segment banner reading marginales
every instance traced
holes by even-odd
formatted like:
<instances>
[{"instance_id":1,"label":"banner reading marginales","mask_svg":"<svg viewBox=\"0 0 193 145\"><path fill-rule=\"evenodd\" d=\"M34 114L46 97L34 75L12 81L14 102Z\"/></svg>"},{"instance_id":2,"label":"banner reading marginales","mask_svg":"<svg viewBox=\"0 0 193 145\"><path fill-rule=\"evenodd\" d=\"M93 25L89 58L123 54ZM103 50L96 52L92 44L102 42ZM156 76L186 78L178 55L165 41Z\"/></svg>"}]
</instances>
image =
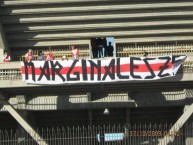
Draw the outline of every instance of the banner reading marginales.
<instances>
[{"instance_id":1,"label":"banner reading marginales","mask_svg":"<svg viewBox=\"0 0 193 145\"><path fill-rule=\"evenodd\" d=\"M90 59L88 60L83 59L77 60L69 60L39 61L25 62L21 62L22 70L22 80L28 83L43 84L54 84L77 83L87 83L110 82L124 81L139 80L154 80L169 77L175 76L180 66L186 58L186 56L183 55L179 56L172 56L150 57L134 57L112 58L101 60Z\"/></svg>"}]
</instances>

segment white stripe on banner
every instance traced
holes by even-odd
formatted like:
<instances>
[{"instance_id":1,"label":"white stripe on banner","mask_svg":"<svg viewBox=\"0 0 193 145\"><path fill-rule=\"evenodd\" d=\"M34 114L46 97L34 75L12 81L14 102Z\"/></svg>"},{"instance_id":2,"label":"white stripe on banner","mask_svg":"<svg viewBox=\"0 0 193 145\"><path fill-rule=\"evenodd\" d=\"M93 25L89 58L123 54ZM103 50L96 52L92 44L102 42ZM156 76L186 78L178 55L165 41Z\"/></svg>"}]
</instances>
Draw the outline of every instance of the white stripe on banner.
<instances>
[{"instance_id":1,"label":"white stripe on banner","mask_svg":"<svg viewBox=\"0 0 193 145\"><path fill-rule=\"evenodd\" d=\"M114 58L103 60L90 59L88 60L83 59L77 60L69 60L39 61L25 62L21 62L22 70L22 80L28 83L43 84L53 84L76 83L86 83L109 82L125 81L138 80L155 80L163 78L175 76L181 65L187 57L182 55L180 56L172 56L150 57L134 57Z\"/></svg>"}]
</instances>

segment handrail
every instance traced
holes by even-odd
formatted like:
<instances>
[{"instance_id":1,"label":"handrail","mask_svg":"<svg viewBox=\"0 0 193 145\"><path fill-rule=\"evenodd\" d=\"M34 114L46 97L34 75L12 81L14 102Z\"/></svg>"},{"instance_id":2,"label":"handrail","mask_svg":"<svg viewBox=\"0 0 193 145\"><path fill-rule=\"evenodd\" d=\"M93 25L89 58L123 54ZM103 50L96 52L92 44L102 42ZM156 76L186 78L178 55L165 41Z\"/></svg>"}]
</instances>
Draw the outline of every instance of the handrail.
<instances>
[{"instance_id":1,"label":"handrail","mask_svg":"<svg viewBox=\"0 0 193 145\"><path fill-rule=\"evenodd\" d=\"M148 55L151 56L160 56L160 54L163 55L178 55L176 54L180 55L184 54L185 55L193 55L193 49L189 48L181 47L183 48L177 48L173 47L163 48L156 49L156 47L154 48L150 47L146 47L136 48L129 49L129 46L127 49L123 48L123 51L122 49L121 51L122 48L117 48L117 56L120 57L138 56L142 56L144 55L144 51L148 52Z\"/></svg>"},{"instance_id":2,"label":"handrail","mask_svg":"<svg viewBox=\"0 0 193 145\"><path fill-rule=\"evenodd\" d=\"M54 46L69 45L75 44L80 45L89 45L90 41L89 39L78 40L74 39L76 40L58 40L42 41L36 40L28 42L29 41L25 41L21 43L20 41L9 42L9 47L27 47L31 46L29 47L43 46L47 47Z\"/></svg>"},{"instance_id":3,"label":"handrail","mask_svg":"<svg viewBox=\"0 0 193 145\"><path fill-rule=\"evenodd\" d=\"M157 37L159 36L155 37L143 37L141 36L137 38L122 38L122 39L120 38L116 39L116 42L119 43L131 43L146 42L154 42L152 43L159 42L163 42L167 41L165 42L172 41L170 42L180 41L184 41L193 40L193 36L181 35L183 36L163 36Z\"/></svg>"},{"instance_id":4,"label":"handrail","mask_svg":"<svg viewBox=\"0 0 193 145\"><path fill-rule=\"evenodd\" d=\"M43 51L45 56L47 56L50 51L52 51L54 55L56 60L61 60L64 55L68 58L71 58L72 56L69 49L61 49L57 50L56 48L56 50L52 49L52 50ZM79 51L79 58L90 58L90 52L89 48L80 48ZM17 57L17 58L19 57L20 62L21 61L25 61L25 55L21 55L23 56L13 56L13 57ZM35 52L34 50L34 54L33 57L34 55L34 60L37 60L38 54L38 50L36 50Z\"/></svg>"},{"instance_id":5,"label":"handrail","mask_svg":"<svg viewBox=\"0 0 193 145\"><path fill-rule=\"evenodd\" d=\"M142 56L144 55L144 51L147 51L149 56L153 56L172 55L184 55L193 56L193 45L178 45L152 46L131 47L127 46L127 44L124 45L126 46L120 46L119 42L118 44L117 42L116 55L117 57L121 57L138 56ZM34 50L34 54L35 60L36 60L38 53L39 50L43 50L46 56L49 51L52 51L57 59L61 59L63 55L65 55L69 58L71 58L70 50L68 49L60 48L57 49L53 49L49 50L41 49ZM80 58L90 58L90 55L91 51L87 45L86 47L82 48L79 49L80 54ZM19 60L24 61L25 59L25 55L20 55L16 54L15 56L13 53L12 57L16 59L14 60Z\"/></svg>"}]
</instances>

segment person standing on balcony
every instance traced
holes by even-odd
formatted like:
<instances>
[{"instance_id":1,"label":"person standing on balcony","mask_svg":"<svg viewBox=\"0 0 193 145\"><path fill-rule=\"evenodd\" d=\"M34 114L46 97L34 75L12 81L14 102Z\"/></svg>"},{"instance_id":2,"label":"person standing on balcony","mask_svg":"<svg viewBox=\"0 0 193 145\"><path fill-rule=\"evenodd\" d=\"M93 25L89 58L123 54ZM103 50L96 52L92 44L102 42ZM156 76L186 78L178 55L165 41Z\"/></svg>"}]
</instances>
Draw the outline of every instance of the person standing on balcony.
<instances>
[{"instance_id":1,"label":"person standing on balcony","mask_svg":"<svg viewBox=\"0 0 193 145\"><path fill-rule=\"evenodd\" d=\"M5 50L3 57L3 62L8 62L12 59L11 58L8 52L6 51Z\"/></svg>"},{"instance_id":2,"label":"person standing on balcony","mask_svg":"<svg viewBox=\"0 0 193 145\"><path fill-rule=\"evenodd\" d=\"M63 58L61 59L62 61L67 60L68 60L67 56L65 55L61 57Z\"/></svg>"},{"instance_id":3,"label":"person standing on balcony","mask_svg":"<svg viewBox=\"0 0 193 145\"><path fill-rule=\"evenodd\" d=\"M46 61L50 61L55 60L55 57L53 53L51 52L49 52L46 58Z\"/></svg>"},{"instance_id":4,"label":"person standing on balcony","mask_svg":"<svg viewBox=\"0 0 193 145\"><path fill-rule=\"evenodd\" d=\"M98 51L97 42L97 38L91 38L91 42L92 52L92 57L90 58L98 58Z\"/></svg>"},{"instance_id":5,"label":"person standing on balcony","mask_svg":"<svg viewBox=\"0 0 193 145\"><path fill-rule=\"evenodd\" d=\"M43 51L39 51L38 54L37 60L40 61L41 61L45 60L44 52Z\"/></svg>"},{"instance_id":6,"label":"person standing on balcony","mask_svg":"<svg viewBox=\"0 0 193 145\"><path fill-rule=\"evenodd\" d=\"M74 45L72 45L71 48L71 52L72 58L73 60L78 59L79 59L79 52L78 48Z\"/></svg>"},{"instance_id":7,"label":"person standing on balcony","mask_svg":"<svg viewBox=\"0 0 193 145\"><path fill-rule=\"evenodd\" d=\"M104 46L102 38L98 38L97 42L98 44L98 58L103 58L104 56Z\"/></svg>"},{"instance_id":8,"label":"person standing on balcony","mask_svg":"<svg viewBox=\"0 0 193 145\"><path fill-rule=\"evenodd\" d=\"M31 62L34 58L33 54L32 53L32 49L28 49L28 51L25 56L25 59L27 62Z\"/></svg>"},{"instance_id":9,"label":"person standing on balcony","mask_svg":"<svg viewBox=\"0 0 193 145\"><path fill-rule=\"evenodd\" d=\"M113 48L112 43L113 42L109 42L109 44L106 48L107 56L109 57L113 57L114 46Z\"/></svg>"}]
</instances>

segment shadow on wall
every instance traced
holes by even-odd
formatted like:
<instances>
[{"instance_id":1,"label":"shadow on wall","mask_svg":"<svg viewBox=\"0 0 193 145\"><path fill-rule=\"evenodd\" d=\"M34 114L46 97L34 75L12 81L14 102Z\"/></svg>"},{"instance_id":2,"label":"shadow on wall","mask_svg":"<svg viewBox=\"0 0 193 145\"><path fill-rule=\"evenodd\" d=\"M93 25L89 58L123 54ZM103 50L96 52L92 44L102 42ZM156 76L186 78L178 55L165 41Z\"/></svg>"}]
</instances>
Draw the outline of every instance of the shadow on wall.
<instances>
[{"instance_id":1,"label":"shadow on wall","mask_svg":"<svg viewBox=\"0 0 193 145\"><path fill-rule=\"evenodd\" d=\"M3 106L1 102L0 105L0 110L1 110Z\"/></svg>"},{"instance_id":2,"label":"shadow on wall","mask_svg":"<svg viewBox=\"0 0 193 145\"><path fill-rule=\"evenodd\" d=\"M183 96L179 98L178 96L181 94L173 94L173 96L168 99L166 97L162 92L163 91L140 91L142 92L136 91L132 91L134 92L129 92L128 94L131 99L133 99L138 107L147 106L151 107L156 106L156 107L161 106L166 106L170 105L175 106L189 105L193 103L193 99L187 96L186 97L186 93L182 94Z\"/></svg>"},{"instance_id":3,"label":"shadow on wall","mask_svg":"<svg viewBox=\"0 0 193 145\"><path fill-rule=\"evenodd\" d=\"M143 92L135 91L130 93L129 92L129 97L134 100L135 100L135 101L138 107L139 106L151 106L152 108L152 105L161 105L166 102L165 96L161 93L163 92L148 92L150 91Z\"/></svg>"},{"instance_id":4,"label":"shadow on wall","mask_svg":"<svg viewBox=\"0 0 193 145\"><path fill-rule=\"evenodd\" d=\"M87 103L89 102L89 98L89 97L84 94L84 96L78 95L74 97L71 97L73 96L69 94L66 94L62 95L58 95L57 98L57 109L78 109L82 108L82 109L86 107L87 105L87 107L91 107L92 108L94 104ZM90 101L94 101L101 100L107 96L109 94L105 93L96 93L92 94L92 100L90 100Z\"/></svg>"},{"instance_id":5,"label":"shadow on wall","mask_svg":"<svg viewBox=\"0 0 193 145\"><path fill-rule=\"evenodd\" d=\"M96 93L91 93L91 97L92 95L91 100L92 101L94 101L101 100L108 96L108 93L106 92L98 92Z\"/></svg>"},{"instance_id":6,"label":"shadow on wall","mask_svg":"<svg viewBox=\"0 0 193 145\"><path fill-rule=\"evenodd\" d=\"M66 108L66 106L69 106L70 107L73 104L70 102L70 95L69 94L65 94L65 95L58 95L58 97L57 97L57 109L62 109L62 108ZM65 107L64 106L65 106ZM70 108L69 108L70 109Z\"/></svg>"},{"instance_id":7,"label":"shadow on wall","mask_svg":"<svg viewBox=\"0 0 193 145\"><path fill-rule=\"evenodd\" d=\"M2 95L4 98L2 98L3 99L5 98L5 100L4 101L9 101L10 97L7 94L2 94ZM3 108L4 105L2 100L2 102L0 97L0 111ZM5 96L7 96L5 97Z\"/></svg>"}]
</instances>

